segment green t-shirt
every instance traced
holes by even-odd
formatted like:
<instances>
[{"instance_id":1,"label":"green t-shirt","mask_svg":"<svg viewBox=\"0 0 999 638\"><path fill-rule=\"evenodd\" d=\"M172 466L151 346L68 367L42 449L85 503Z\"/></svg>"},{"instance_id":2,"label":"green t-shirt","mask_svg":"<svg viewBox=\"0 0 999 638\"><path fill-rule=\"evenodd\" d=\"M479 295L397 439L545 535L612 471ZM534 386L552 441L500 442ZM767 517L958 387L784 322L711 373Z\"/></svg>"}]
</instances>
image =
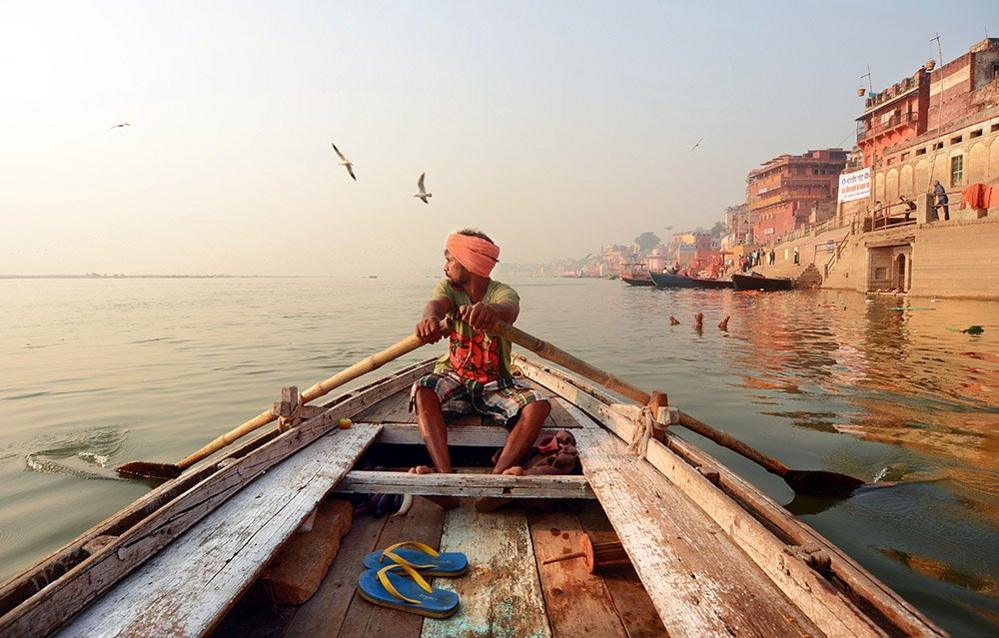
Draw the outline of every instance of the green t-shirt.
<instances>
[{"instance_id":1,"label":"green t-shirt","mask_svg":"<svg viewBox=\"0 0 999 638\"><path fill-rule=\"evenodd\" d=\"M453 370L461 379L485 383L499 379L511 377L511 344L507 340L480 332L475 332L467 322L460 320L457 316L458 306L471 305L471 300L465 292L454 289L444 278L434 288L432 298L447 297L451 302L453 307L449 315L452 319L453 330L450 338L449 351L438 360L435 366L435 372L440 373ZM491 279L481 302L491 304L513 302L519 306L519 296L514 289L507 285Z\"/></svg>"}]
</instances>

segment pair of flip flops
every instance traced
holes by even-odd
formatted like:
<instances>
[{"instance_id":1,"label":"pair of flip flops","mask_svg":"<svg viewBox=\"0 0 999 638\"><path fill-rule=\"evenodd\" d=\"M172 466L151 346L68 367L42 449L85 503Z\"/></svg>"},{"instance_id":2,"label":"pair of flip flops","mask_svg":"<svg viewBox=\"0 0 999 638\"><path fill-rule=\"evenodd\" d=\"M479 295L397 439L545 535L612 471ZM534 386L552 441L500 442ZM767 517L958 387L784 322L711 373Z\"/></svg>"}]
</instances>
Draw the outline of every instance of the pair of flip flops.
<instances>
[{"instance_id":1,"label":"pair of flip flops","mask_svg":"<svg viewBox=\"0 0 999 638\"><path fill-rule=\"evenodd\" d=\"M447 618L457 611L459 604L458 595L453 592L432 587L424 577L458 577L468 570L468 560L464 554L456 552L441 553L422 543L411 541L405 541L371 553L364 558L363 563L367 569L358 579L357 588L361 597L374 604L435 618Z\"/></svg>"}]
</instances>

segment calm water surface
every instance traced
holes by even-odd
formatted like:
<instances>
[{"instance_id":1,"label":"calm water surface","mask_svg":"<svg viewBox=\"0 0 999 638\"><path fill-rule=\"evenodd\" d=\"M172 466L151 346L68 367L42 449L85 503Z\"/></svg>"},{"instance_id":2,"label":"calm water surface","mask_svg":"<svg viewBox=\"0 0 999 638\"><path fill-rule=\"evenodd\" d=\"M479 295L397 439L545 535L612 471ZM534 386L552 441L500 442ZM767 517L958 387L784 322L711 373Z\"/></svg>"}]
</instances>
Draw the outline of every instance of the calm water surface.
<instances>
[{"instance_id":1,"label":"calm water surface","mask_svg":"<svg viewBox=\"0 0 999 638\"><path fill-rule=\"evenodd\" d=\"M666 390L675 405L800 469L831 469L871 480L907 480L902 486L869 491L839 502L795 498L783 483L738 456L681 430L818 530L955 635L997 635L999 623L999 303L879 297L832 291L762 294L721 291L664 291L630 288L618 281L526 279L512 282L523 296L520 326L646 388ZM414 325L434 281L310 279L0 280L0 407L0 575L8 577L146 492L146 484L103 479L109 466L136 459L173 462L272 403L284 385L305 386L405 336ZM387 370L434 354L441 345L426 348ZM981 337L957 332L973 323L986 327ZM703 334L693 331L692 315L705 313ZM715 326L726 315L732 316L727 334ZM683 323L670 328L671 313Z\"/></svg>"}]
</instances>

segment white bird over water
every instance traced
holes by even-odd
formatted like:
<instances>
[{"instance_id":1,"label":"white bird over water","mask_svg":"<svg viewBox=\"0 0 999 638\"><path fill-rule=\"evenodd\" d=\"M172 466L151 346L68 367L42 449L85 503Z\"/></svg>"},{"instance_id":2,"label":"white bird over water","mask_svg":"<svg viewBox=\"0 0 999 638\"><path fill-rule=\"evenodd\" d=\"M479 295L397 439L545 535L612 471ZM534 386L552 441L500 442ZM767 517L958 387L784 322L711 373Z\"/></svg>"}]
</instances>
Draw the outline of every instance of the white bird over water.
<instances>
[{"instance_id":1,"label":"white bird over water","mask_svg":"<svg viewBox=\"0 0 999 638\"><path fill-rule=\"evenodd\" d=\"M351 177L356 181L356 177L353 171L353 163L337 148L335 144L331 142L331 144L341 161L338 163L343 166L344 166Z\"/></svg>"},{"instance_id":2,"label":"white bird over water","mask_svg":"<svg viewBox=\"0 0 999 638\"><path fill-rule=\"evenodd\" d=\"M130 123L126 122L124 122L112 126L111 129L121 128L124 127L130 127Z\"/></svg>"},{"instance_id":3,"label":"white bird over water","mask_svg":"<svg viewBox=\"0 0 999 638\"><path fill-rule=\"evenodd\" d=\"M412 196L422 200L425 204L429 204L428 198L432 197L432 193L426 192L424 183L425 177L425 172L419 176L418 183L419 193Z\"/></svg>"}]
</instances>

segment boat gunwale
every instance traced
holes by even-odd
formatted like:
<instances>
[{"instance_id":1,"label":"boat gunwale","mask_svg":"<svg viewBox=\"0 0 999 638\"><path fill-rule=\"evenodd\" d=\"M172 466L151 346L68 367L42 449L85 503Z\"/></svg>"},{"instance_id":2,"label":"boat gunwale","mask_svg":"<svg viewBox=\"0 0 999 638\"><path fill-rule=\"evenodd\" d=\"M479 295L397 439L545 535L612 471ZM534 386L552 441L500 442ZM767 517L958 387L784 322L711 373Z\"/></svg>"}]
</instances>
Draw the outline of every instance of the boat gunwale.
<instances>
[{"instance_id":1,"label":"boat gunwale","mask_svg":"<svg viewBox=\"0 0 999 638\"><path fill-rule=\"evenodd\" d=\"M837 546L789 512L760 490L699 447L666 431L664 444L654 439L649 441L649 446L660 446L700 473L717 473L717 478L710 481L714 488L760 524L780 541L802 552L825 552L829 559L828 566L818 570L812 563L807 566L825 582L855 605L859 613L875 622L888 635L948 636L946 632L891 588L872 574ZM522 370L525 366L556 378L597 401L615 417L633 423L641 408L636 404L619 402L576 376L549 365L538 363L516 353L513 357ZM627 443L631 443L616 428L607 426L607 414L594 414L557 389L549 387L543 380L531 378L579 408ZM682 484L670 480L710 516L715 517ZM646 459L662 474L662 469L650 461L647 454ZM723 531L732 539L730 531L722 524ZM756 563L755 556L748 557Z\"/></svg>"},{"instance_id":2,"label":"boat gunwale","mask_svg":"<svg viewBox=\"0 0 999 638\"><path fill-rule=\"evenodd\" d=\"M337 424L329 417L329 413L352 399L357 399L395 385L401 379L424 373L437 359L431 358L407 366L395 372L338 395L321 407L322 411L293 428L281 433L275 427L257 436L224 455L205 459L189 469L179 477L163 483L90 528L66 544L0 584L0 635L4 635L27 614L39 606L59 587L69 587L76 578L89 576L87 570L106 558L156 517L182 499L211 488L213 481L225 473L236 472L242 478L241 468L237 467L255 452L279 439L309 436L308 440L285 454L273 459L262 469L253 474L189 525L194 524L267 469L293 455L311 443L336 429ZM45 635L54 630L158 552L160 548L145 556L110 580L100 582L96 594L56 623L49 626L31 626L32 635ZM84 548L85 544L103 535L115 536L116 541L89 554ZM344 416L351 417L371 407L373 403L360 405ZM394 389L385 396L379 397L374 404L398 390ZM175 538L184 531L170 530ZM165 527L169 529L172 521L167 521Z\"/></svg>"}]
</instances>

